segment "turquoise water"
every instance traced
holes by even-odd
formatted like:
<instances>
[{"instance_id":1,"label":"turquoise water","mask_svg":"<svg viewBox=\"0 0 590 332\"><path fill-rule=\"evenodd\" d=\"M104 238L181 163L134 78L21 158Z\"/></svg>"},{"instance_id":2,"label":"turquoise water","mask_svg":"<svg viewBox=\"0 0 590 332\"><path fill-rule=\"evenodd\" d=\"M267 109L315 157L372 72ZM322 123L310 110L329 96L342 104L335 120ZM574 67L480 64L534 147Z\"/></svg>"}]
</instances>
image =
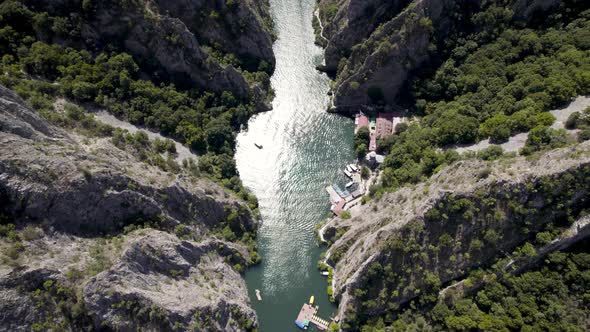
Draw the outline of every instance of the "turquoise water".
<instances>
[{"instance_id":1,"label":"turquoise water","mask_svg":"<svg viewBox=\"0 0 590 332\"><path fill-rule=\"evenodd\" d=\"M319 316L328 319L337 308L329 302L326 292L326 277L320 275L316 267L322 249L318 246L313 232L315 225L327 217L329 213L328 195L323 188L328 184L336 182L342 184L347 182L340 170L355 157L352 149L353 129L352 120L325 112L328 102L329 78L315 70L315 66L322 62L322 50L313 44L314 36L311 22L313 15L315 0L270 0L278 37L274 49L277 60L276 70L272 78L272 85L276 93L273 105L273 111L257 115L249 121L248 130L239 134L236 158L241 178L246 186L258 196L263 221L259 230L258 241L259 251L262 256L262 263L248 270L246 278L252 303L258 314L261 332L288 331L299 331L294 322L302 305L313 294L319 307ZM255 288L261 291L263 302L256 301ZM258 149L253 143L263 144L264 149Z\"/></svg>"}]
</instances>

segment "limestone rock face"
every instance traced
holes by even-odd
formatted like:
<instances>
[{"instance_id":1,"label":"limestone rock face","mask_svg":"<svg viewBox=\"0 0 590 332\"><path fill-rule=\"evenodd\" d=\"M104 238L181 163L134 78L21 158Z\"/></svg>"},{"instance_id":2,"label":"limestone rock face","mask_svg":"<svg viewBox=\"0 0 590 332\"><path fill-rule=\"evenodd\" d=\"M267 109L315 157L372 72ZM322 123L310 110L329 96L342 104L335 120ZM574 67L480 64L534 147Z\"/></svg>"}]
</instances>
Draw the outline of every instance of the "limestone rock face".
<instances>
[{"instance_id":1,"label":"limestone rock face","mask_svg":"<svg viewBox=\"0 0 590 332\"><path fill-rule=\"evenodd\" d=\"M191 329L202 331L241 331L257 327L257 317L251 308L245 284L239 273L251 257L246 245L219 239L215 234L229 218L236 219L246 232L255 232L257 225L247 204L209 180L196 178L185 173L171 174L144 163L130 153L114 146L108 138L86 138L51 125L30 109L10 90L0 86L0 226L10 223L16 225L13 236L0 229L0 331L24 331L44 327L75 331L109 329L121 331ZM132 224L138 226L143 224L160 229L145 228L131 231L124 227Z\"/></svg>"},{"instance_id":2,"label":"limestone rock face","mask_svg":"<svg viewBox=\"0 0 590 332\"><path fill-rule=\"evenodd\" d=\"M253 60L258 59L267 61L270 65L274 65L274 57L272 49L272 41L270 34L269 27L265 27L266 22L270 22L268 2L259 0L235 1L229 5L225 1L207 0L188 0L176 1L156 0L157 6L172 16L179 18L188 28L196 34L198 39L205 41L209 44L217 43L224 51L249 58ZM215 11L220 16L211 15L211 11Z\"/></svg>"},{"instance_id":3,"label":"limestone rock face","mask_svg":"<svg viewBox=\"0 0 590 332\"><path fill-rule=\"evenodd\" d=\"M156 219L165 224L176 225L180 223L190 223L201 229L214 227L230 213L239 208L241 203L228 195L226 199L223 189L209 181L182 176L174 177L152 168L145 169L133 156L116 148L106 139L97 141L91 146L84 146L77 142L79 138L68 134L57 128L46 124L40 117L21 103L15 102L18 98L5 88L0 88L0 124L3 129L0 138L0 169L2 173L0 182L4 211L18 218L47 223L62 231L77 234L90 234L119 231L138 216L148 220ZM246 229L255 229L254 221L243 219Z\"/></svg>"},{"instance_id":4,"label":"limestone rock face","mask_svg":"<svg viewBox=\"0 0 590 332\"><path fill-rule=\"evenodd\" d=\"M398 0L393 1L377 0L321 0L319 4L320 16L328 42L325 50L326 66L322 69L332 73L338 73L333 91L333 106L336 111L347 114L357 111L361 106L372 106L379 102L383 102L387 105L396 105L400 98L399 94L415 70L441 55L436 50L440 47L450 31L468 32L478 28L465 23L471 15L479 10L482 1L474 0ZM535 1L514 1L512 8L515 19L526 21L533 19L558 5L560 1L550 0L537 0ZM380 95L379 100L375 100L372 94Z\"/></svg>"},{"instance_id":5,"label":"limestone rock face","mask_svg":"<svg viewBox=\"0 0 590 332\"><path fill-rule=\"evenodd\" d=\"M210 254L224 247L224 243L210 241L198 243L180 240L164 232L153 231L131 243L118 262L113 267L91 279L84 287L84 300L91 316L95 318L95 326L105 325L117 331L135 331L141 329L165 330L175 325L186 329L193 326L202 331L243 331L247 321L256 322L256 313L246 304L249 302L245 283L240 274L227 265L221 256ZM139 314L140 308L149 308ZM150 315L159 317L151 320Z\"/></svg>"},{"instance_id":6,"label":"limestone rock face","mask_svg":"<svg viewBox=\"0 0 590 332\"><path fill-rule=\"evenodd\" d=\"M443 285L463 279L472 269L489 266L529 241L548 224L566 227L571 224L572 230L580 234L560 244L561 249L588 236L588 220L577 225L573 222L585 218L583 211L590 206L590 143L586 142L577 146L554 150L535 160L518 157L508 163L497 161L491 164L475 160L461 161L444 169L427 181L412 188L402 188L352 212L353 218L346 220L338 218L329 223L323 236L334 243L328 249L327 260L334 268L333 288L335 297L339 300L340 315L352 318L359 302L371 299L378 301L371 311L363 313L371 317L378 317L387 309L379 305L378 294L386 286L380 278L374 276L375 264L389 268L397 280L388 280L398 288L390 302L403 306L428 291L427 276L436 277ZM369 298L357 298L355 290L368 290ZM489 169L489 175L481 175L484 169ZM390 296L392 289L388 289L384 297ZM344 234L337 239L334 234Z\"/></svg>"},{"instance_id":7,"label":"limestone rock face","mask_svg":"<svg viewBox=\"0 0 590 332\"><path fill-rule=\"evenodd\" d=\"M52 16L66 17L78 25L77 29L68 36L51 36L49 41L99 52L114 48L131 54L139 65L143 73L156 81L165 80L173 82L178 86L190 88L197 87L218 93L229 91L239 98L251 98L251 88L242 75L233 67L222 64L204 50L203 46L208 45L226 54L231 53L244 58L246 70L256 71L261 60L267 62L272 70L275 62L272 50L271 29L267 0L235 1L233 6L228 6L225 1L203 0L183 0L167 1L147 0L123 2L111 0L105 1L92 1L90 8L85 8L81 0L50 0L36 1L22 0L28 7L36 11L46 11Z\"/></svg>"}]
</instances>

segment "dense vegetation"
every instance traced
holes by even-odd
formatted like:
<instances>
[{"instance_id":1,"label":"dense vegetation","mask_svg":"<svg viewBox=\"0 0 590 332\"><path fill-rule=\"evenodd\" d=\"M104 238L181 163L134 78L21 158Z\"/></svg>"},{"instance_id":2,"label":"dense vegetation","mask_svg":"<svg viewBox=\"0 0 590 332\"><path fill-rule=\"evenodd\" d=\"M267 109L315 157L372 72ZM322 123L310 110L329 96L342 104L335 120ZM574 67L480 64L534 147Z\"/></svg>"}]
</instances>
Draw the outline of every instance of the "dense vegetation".
<instances>
[{"instance_id":1,"label":"dense vegetation","mask_svg":"<svg viewBox=\"0 0 590 332\"><path fill-rule=\"evenodd\" d=\"M207 91L183 91L166 82L158 84L142 78L142 69L129 54L114 52L91 53L86 50L78 50L44 42L45 37L63 33L64 25L68 26L68 18L51 16L43 12L33 12L19 2L7 1L0 4L0 39L1 69L0 83L15 90L36 109L47 113L53 110L52 102L55 97L62 96L77 102L103 107L132 123L149 127L186 144L199 154L199 169L216 179L223 180L232 189L242 190L233 157L235 145L235 132L247 123L248 118L257 110L253 100L238 100L231 93L226 91L218 95ZM253 81L259 81L268 88L269 78L266 72L249 73L243 70L245 76ZM263 64L262 70L270 70L267 65Z\"/></svg>"},{"instance_id":2,"label":"dense vegetation","mask_svg":"<svg viewBox=\"0 0 590 332\"><path fill-rule=\"evenodd\" d=\"M370 264L355 286L341 326L344 330L381 331L583 331L588 321L590 287L587 281L589 270L587 246L575 253L554 253L531 271L512 274L518 264L532 261L543 247L554 239L587 208L585 202L575 202L572 193L585 191L576 181L588 181L586 169L572 177L568 173L562 180L546 179L504 193L500 187L491 188L489 193L476 192L474 197L450 199L437 205L427 213L424 222L412 222L392 235L378 259ZM411 74L412 79L407 88L408 101L417 116L415 120L396 129L396 134L378 141L378 152L386 155L380 184L370 188L370 196L379 198L385 191L393 191L405 185L423 181L441 169L462 158L480 158L486 160L510 157L497 145L478 152L459 155L452 147L457 144L470 144L489 138L492 143L502 143L515 134L529 132L525 147L518 153L528 155L574 143L572 133L551 128L555 119L549 110L567 105L574 97L590 94L590 11L588 2L572 0L562 1L557 9L542 19L520 22L511 9L514 1L482 1L474 14L474 7L452 14L465 20L445 36L432 32L431 62ZM578 140L590 139L589 110L572 115L566 125L566 129L579 129ZM328 262L333 266L342 260L352 241L332 249ZM366 153L368 133L361 130L355 137L355 149L360 158ZM464 294L452 288L442 296L438 293L458 280L465 280L456 288L465 290ZM492 169L484 168L477 174L481 178L488 177ZM542 208L531 206L536 198L548 204ZM519 197L522 192L534 192L534 197ZM558 218L548 220L550 213Z\"/></svg>"},{"instance_id":3,"label":"dense vegetation","mask_svg":"<svg viewBox=\"0 0 590 332\"><path fill-rule=\"evenodd\" d=\"M203 90L180 90L170 82L156 82L145 78L145 58L140 62L128 54L111 50L117 47L106 47L107 51L92 53L84 49L79 50L49 42L65 38L71 33L75 33L75 17L53 17L44 12L34 12L18 1L3 1L0 5L0 84L16 91L35 110L53 124L87 136L109 138L115 146L136 156L139 160L171 173L193 176L208 176L236 193L246 201L257 218L257 199L243 187L233 159L236 133L256 110L253 100L238 100L228 91L218 94ZM158 131L187 145L199 155L198 164L192 159L186 160L180 166L175 160L176 150L172 140L150 140L144 131L133 134L98 122L81 108L68 103L61 109L54 103L59 96L90 108L103 108L132 123ZM247 209L239 209L211 231L230 241L242 241L250 248L250 258L245 264L257 263L260 259L256 253L255 230L243 228L241 220ZM12 227L12 232L0 230L0 238L12 234L10 250L2 258L7 264L16 265L22 245L19 237L15 235L13 221L6 218L0 218L1 227ZM176 233L180 238L190 239L190 230L182 225L172 228L159 224L157 220L143 220L139 218L128 222L126 233L138 227L154 227ZM261 62L262 71L250 73L242 69L245 78L253 82L260 82L268 88L268 64ZM237 270L244 271L242 260L231 261ZM239 66L240 60L227 56L229 62ZM87 178L93 176L88 170L80 169ZM219 51L215 56L224 56Z\"/></svg>"},{"instance_id":4,"label":"dense vegetation","mask_svg":"<svg viewBox=\"0 0 590 332\"><path fill-rule=\"evenodd\" d=\"M570 117L567 120L565 125L567 129L579 129L580 131L578 137L580 141L582 141L590 139L590 107L580 112L576 112L572 113Z\"/></svg>"},{"instance_id":5,"label":"dense vegetation","mask_svg":"<svg viewBox=\"0 0 590 332\"><path fill-rule=\"evenodd\" d=\"M445 48L436 50L438 59L448 55L447 60L430 69L430 73L421 73L411 86L418 115L423 115L420 119L398 133L379 142L379 151L387 155L383 168L382 186L373 188L372 192L379 195L384 190L394 190L404 184L418 182L459 158L455 151L438 149L454 144L468 144L490 137L493 142L503 142L516 133L532 131L533 137L522 152L528 154L547 148L562 146L567 143L565 134L548 128L555 119L547 110L562 106L576 96L590 93L590 11L587 4L574 1L564 1L559 9L543 23L526 25L513 19L508 0L504 5L482 1L483 10L470 18L474 32L457 33L444 41ZM357 151L361 156L364 150L359 142Z\"/></svg>"},{"instance_id":6,"label":"dense vegetation","mask_svg":"<svg viewBox=\"0 0 590 332\"><path fill-rule=\"evenodd\" d=\"M528 331L586 331L590 301L590 286L588 282L590 274L590 253L583 251L581 252L559 252L551 254L540 266L530 271L517 276L508 274L500 278L491 278L485 281L483 288L472 295L452 297L446 301L439 302L426 314L414 309L406 309L390 327L396 331ZM385 331L384 319L378 319L373 325L364 327L362 332Z\"/></svg>"},{"instance_id":7,"label":"dense vegetation","mask_svg":"<svg viewBox=\"0 0 590 332\"><path fill-rule=\"evenodd\" d=\"M443 326L440 330L468 331L472 330L499 331L518 330L524 325L532 326L545 320L554 323L580 324L575 315L555 315L554 307L563 308L571 305L587 315L589 311L586 293L590 292L590 285L582 278L574 288L580 292L579 302L568 302L563 292L553 299L554 305L548 308L543 297L527 298L528 303L532 300L537 301L536 311L526 310L519 306L520 313L507 310L516 303L508 301L504 311L496 312L487 311L493 303L504 303L495 297L487 301L488 307L480 309L490 315L462 317L447 322L444 317L452 316L450 312L439 316L435 307L441 307L448 296L440 296L439 292L456 281L464 280L462 286L467 292L475 291L498 279L510 282L513 271L526 270L539 254L542 259L542 249L571 226L575 220L587 214L588 205L583 198L590 179L587 165L554 177L544 176L534 181L510 186L499 183L476 191L471 195L448 194L425 213L424 221L414 220L403 226L387 240L382 253L361 276L351 295L354 299L349 305L346 321L341 326L347 330L358 330L365 326L366 331L372 331L371 327L393 326L395 331L405 331L400 324L412 321L401 313L412 311L416 317L422 315L430 319L440 319ZM342 245L331 252L329 260L332 264L340 260L347 247ZM511 315L512 323L502 318L506 325L488 325L505 314ZM550 269L543 272L549 274L548 278L563 274ZM457 309L457 316L462 315L461 309ZM589 254L585 246L584 253Z\"/></svg>"}]
</instances>

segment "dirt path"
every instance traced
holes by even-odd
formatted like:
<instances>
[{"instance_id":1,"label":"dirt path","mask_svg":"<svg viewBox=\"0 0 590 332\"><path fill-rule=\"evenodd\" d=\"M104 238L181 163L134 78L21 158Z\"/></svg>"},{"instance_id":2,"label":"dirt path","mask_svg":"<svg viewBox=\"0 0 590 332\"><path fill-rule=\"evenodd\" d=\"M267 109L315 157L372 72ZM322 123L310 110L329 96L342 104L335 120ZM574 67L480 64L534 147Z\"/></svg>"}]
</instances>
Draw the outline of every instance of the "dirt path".
<instances>
[{"instance_id":1,"label":"dirt path","mask_svg":"<svg viewBox=\"0 0 590 332\"><path fill-rule=\"evenodd\" d=\"M560 129L565 128L565 122L572 113L583 111L585 108L590 107L590 96L579 96L566 107L550 111L555 117L557 119L551 127L555 129ZM515 152L520 150L525 144L528 137L528 133L521 133L511 137L507 142L498 145L503 148L505 152ZM476 152L495 144L491 144L489 139L487 139L475 144L464 146L457 146L449 147L460 153L463 153L471 151Z\"/></svg>"},{"instance_id":2,"label":"dirt path","mask_svg":"<svg viewBox=\"0 0 590 332\"><path fill-rule=\"evenodd\" d=\"M96 120L114 127L127 130L131 133L134 133L140 130L146 132L149 138L153 140L157 138L161 140L165 140L167 138L160 134L150 131L146 129L140 128L128 122L117 119L116 117L105 111L100 111L93 114ZM193 158L196 160L198 156L190 151L186 146L174 140L172 141L175 143L177 154L175 160L181 164L184 159Z\"/></svg>"},{"instance_id":3,"label":"dirt path","mask_svg":"<svg viewBox=\"0 0 590 332\"><path fill-rule=\"evenodd\" d=\"M319 23L320 28L320 32L319 36L328 43L329 43L329 41L324 35L324 29L323 24L320 18L319 11L319 9L315 9L317 10L314 13L314 14L317 19Z\"/></svg>"}]
</instances>

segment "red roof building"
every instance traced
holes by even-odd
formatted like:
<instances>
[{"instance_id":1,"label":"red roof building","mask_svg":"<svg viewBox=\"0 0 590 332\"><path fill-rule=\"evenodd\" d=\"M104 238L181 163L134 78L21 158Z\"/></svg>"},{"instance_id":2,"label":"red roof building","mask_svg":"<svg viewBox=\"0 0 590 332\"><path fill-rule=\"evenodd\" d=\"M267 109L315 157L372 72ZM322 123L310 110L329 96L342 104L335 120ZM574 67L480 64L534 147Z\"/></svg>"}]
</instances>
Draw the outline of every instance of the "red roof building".
<instances>
[{"instance_id":1,"label":"red roof building","mask_svg":"<svg viewBox=\"0 0 590 332\"><path fill-rule=\"evenodd\" d=\"M361 112L355 116L355 134L357 133L360 128L369 126L369 117L368 117L364 114Z\"/></svg>"},{"instance_id":2,"label":"red roof building","mask_svg":"<svg viewBox=\"0 0 590 332\"><path fill-rule=\"evenodd\" d=\"M380 113L376 120L376 132L377 140L393 134L395 130L394 123L396 117L394 113Z\"/></svg>"}]
</instances>

